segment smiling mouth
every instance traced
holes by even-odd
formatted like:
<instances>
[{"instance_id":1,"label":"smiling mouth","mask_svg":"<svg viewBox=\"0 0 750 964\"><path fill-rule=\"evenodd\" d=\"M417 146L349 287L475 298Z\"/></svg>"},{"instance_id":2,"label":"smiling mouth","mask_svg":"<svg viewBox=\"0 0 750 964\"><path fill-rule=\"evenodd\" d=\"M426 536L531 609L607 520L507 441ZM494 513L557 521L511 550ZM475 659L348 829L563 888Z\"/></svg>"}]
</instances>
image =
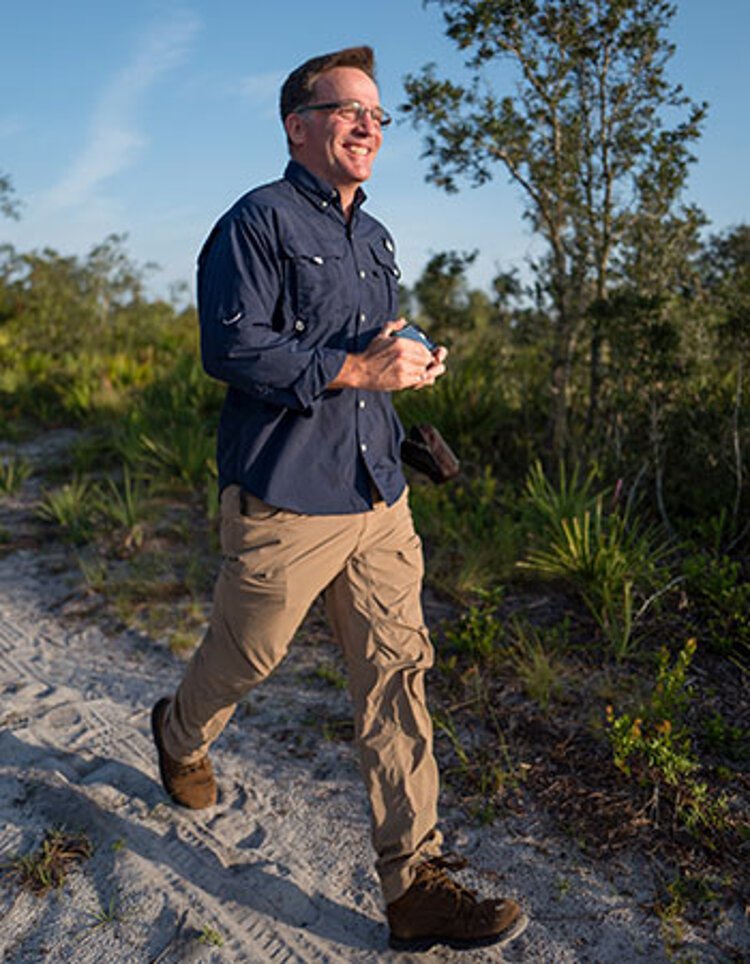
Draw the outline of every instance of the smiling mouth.
<instances>
[{"instance_id":1,"label":"smiling mouth","mask_svg":"<svg viewBox=\"0 0 750 964\"><path fill-rule=\"evenodd\" d=\"M370 148L362 146L356 145L348 145L347 150L355 155L364 157L369 155L371 153Z\"/></svg>"}]
</instances>

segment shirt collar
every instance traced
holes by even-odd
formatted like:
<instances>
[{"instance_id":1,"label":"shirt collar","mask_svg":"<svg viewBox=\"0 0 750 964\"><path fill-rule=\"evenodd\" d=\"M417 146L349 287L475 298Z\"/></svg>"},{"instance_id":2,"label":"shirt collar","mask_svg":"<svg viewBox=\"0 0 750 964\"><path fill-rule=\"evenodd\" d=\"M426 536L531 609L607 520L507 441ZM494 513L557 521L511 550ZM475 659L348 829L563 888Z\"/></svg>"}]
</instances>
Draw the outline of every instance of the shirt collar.
<instances>
[{"instance_id":1,"label":"shirt collar","mask_svg":"<svg viewBox=\"0 0 750 964\"><path fill-rule=\"evenodd\" d=\"M297 161L289 160L283 176L303 193L309 196L317 206L322 206L326 207L331 204L335 204L340 208L340 203L338 191L325 181L319 178ZM368 197L362 188L358 186L354 199L353 205L356 211Z\"/></svg>"}]
</instances>

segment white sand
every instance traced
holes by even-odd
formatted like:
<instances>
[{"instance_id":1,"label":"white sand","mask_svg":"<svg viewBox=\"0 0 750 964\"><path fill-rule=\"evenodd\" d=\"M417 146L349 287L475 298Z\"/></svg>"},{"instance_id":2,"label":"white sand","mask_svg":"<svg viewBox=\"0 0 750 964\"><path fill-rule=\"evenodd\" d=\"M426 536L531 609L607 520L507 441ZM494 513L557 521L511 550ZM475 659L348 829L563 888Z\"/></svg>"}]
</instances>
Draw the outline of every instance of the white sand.
<instances>
[{"instance_id":1,"label":"white sand","mask_svg":"<svg viewBox=\"0 0 750 964\"><path fill-rule=\"evenodd\" d=\"M423 955L398 955L388 950L380 896L372 866L366 805L352 745L324 740L310 720L323 712L347 715L347 695L308 675L314 665L338 658L331 644L297 642L291 657L236 715L212 753L222 792L216 808L196 814L171 806L160 787L149 730L149 711L157 697L172 691L182 672L181 660L130 633L107 638L96 625L65 617L64 608L76 567L71 551L57 547L44 552L18 551L0 561L0 862L38 846L46 829L60 824L86 833L95 846L95 855L72 872L61 891L36 898L7 879L0 885L0 955L5 962L178 962L194 961L305 962L426 961L623 962L667 960L658 921L639 906L647 899L644 873L636 864L596 865L581 855L572 842L543 831L544 816L476 828L456 809L443 811L447 843L473 860L464 882L485 892L519 896L533 919L526 933L508 947L460 954L442 948ZM21 525L26 506L6 502L0 509L0 523L6 527ZM688 934L693 960L722 960L698 935ZM222 935L222 948L197 940L205 925ZM735 940L740 923L726 931Z\"/></svg>"}]
</instances>

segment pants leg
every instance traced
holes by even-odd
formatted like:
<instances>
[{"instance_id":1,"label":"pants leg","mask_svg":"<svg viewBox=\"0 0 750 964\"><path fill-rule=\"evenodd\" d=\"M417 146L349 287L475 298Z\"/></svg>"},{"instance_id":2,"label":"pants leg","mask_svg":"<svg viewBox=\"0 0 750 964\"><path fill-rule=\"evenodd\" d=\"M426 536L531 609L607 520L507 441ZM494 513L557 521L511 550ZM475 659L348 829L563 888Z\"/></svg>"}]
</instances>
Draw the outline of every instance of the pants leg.
<instances>
[{"instance_id":1,"label":"pants leg","mask_svg":"<svg viewBox=\"0 0 750 964\"><path fill-rule=\"evenodd\" d=\"M373 844L377 855L376 865L387 904L401 895L411 884L414 864L439 853L442 839L436 828L439 779L432 748L432 723L425 701L424 674L433 665L433 651L422 615L420 595L423 571L421 543L414 529L405 494L392 508L381 505L369 514L361 537L341 572L326 591L326 602L334 631L342 646L347 663L361 767L370 800Z\"/></svg>"},{"instance_id":2,"label":"pants leg","mask_svg":"<svg viewBox=\"0 0 750 964\"><path fill-rule=\"evenodd\" d=\"M343 526L340 516L308 516L276 509L250 496L245 515L240 512L240 487L228 486L221 495L221 541L223 560L214 593L213 607L208 630L190 662L165 719L163 731L164 748L173 758L189 764L203 755L228 722L239 700L253 687L271 673L286 654L291 639L313 601L341 569L355 543L363 515Z\"/></svg>"}]
</instances>

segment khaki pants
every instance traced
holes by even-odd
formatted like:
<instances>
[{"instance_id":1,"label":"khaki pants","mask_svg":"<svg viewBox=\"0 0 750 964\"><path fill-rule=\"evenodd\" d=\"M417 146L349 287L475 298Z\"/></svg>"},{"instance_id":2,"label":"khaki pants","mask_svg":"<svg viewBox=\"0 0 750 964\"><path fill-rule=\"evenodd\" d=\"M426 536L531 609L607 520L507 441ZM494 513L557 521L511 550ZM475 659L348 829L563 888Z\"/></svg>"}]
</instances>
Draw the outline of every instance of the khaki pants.
<instances>
[{"instance_id":1,"label":"khaki pants","mask_svg":"<svg viewBox=\"0 0 750 964\"><path fill-rule=\"evenodd\" d=\"M309 516L274 508L230 485L221 496L221 542L224 559L215 589L213 610L208 631L188 666L165 721L164 746L171 757L190 763L205 753L227 723L238 701L277 666L311 603L323 592L332 628L346 659L361 767L369 796L376 863L386 902L396 900L411 884L414 864L440 852L441 837L437 829L438 774L432 750L432 727L424 696L424 673L433 663L433 651L422 616L420 594L423 569L421 543L414 529L405 493L391 508L379 502L372 511L353 515Z\"/></svg>"}]
</instances>

